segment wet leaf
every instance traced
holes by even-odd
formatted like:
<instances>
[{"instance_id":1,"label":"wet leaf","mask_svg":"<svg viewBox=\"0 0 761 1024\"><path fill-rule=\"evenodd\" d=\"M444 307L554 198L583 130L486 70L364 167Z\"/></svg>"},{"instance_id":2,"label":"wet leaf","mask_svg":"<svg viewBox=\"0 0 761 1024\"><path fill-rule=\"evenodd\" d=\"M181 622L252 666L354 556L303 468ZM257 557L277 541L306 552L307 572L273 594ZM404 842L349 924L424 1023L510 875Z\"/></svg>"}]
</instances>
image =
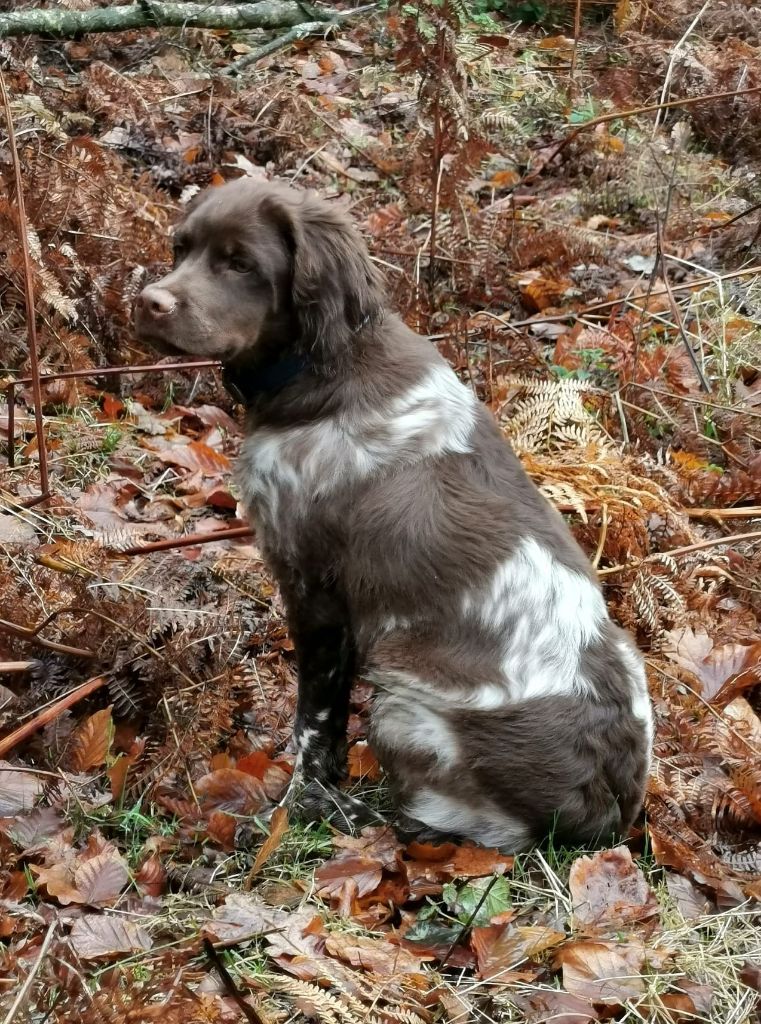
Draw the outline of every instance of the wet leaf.
<instances>
[{"instance_id":1,"label":"wet leaf","mask_svg":"<svg viewBox=\"0 0 761 1024\"><path fill-rule=\"evenodd\" d=\"M110 708L106 708L92 714L75 729L70 742L68 754L68 761L72 770L76 772L82 772L94 767L102 765L106 760L110 747L113 734L113 727Z\"/></svg>"},{"instance_id":2,"label":"wet leaf","mask_svg":"<svg viewBox=\"0 0 761 1024\"><path fill-rule=\"evenodd\" d=\"M515 996L512 1001L525 1015L525 1024L592 1024L599 1019L599 1015L589 1000L564 992L555 990L539 989Z\"/></svg>"},{"instance_id":3,"label":"wet leaf","mask_svg":"<svg viewBox=\"0 0 761 1024\"><path fill-rule=\"evenodd\" d=\"M254 814L265 804L266 796L262 784L250 775L237 769L224 768L212 772L202 777L194 786L203 808L207 812L216 810L241 815Z\"/></svg>"},{"instance_id":4,"label":"wet leaf","mask_svg":"<svg viewBox=\"0 0 761 1024\"><path fill-rule=\"evenodd\" d=\"M114 901L128 884L130 879L129 871L125 860L115 849L111 848L79 864L74 871L74 882L78 897L74 902L90 904L94 906L107 904Z\"/></svg>"},{"instance_id":5,"label":"wet leaf","mask_svg":"<svg viewBox=\"0 0 761 1024\"><path fill-rule=\"evenodd\" d=\"M44 788L42 778L38 775L15 767L4 761L0 761L0 815L9 816L25 810L31 810L36 800Z\"/></svg>"},{"instance_id":6,"label":"wet leaf","mask_svg":"<svg viewBox=\"0 0 761 1024\"><path fill-rule=\"evenodd\" d=\"M629 849L625 847L601 851L591 856L578 857L572 865L568 882L573 903L574 923L588 934L605 934L619 930L625 926L652 918L658 913L658 903L640 868L634 864Z\"/></svg>"},{"instance_id":7,"label":"wet leaf","mask_svg":"<svg viewBox=\"0 0 761 1024\"><path fill-rule=\"evenodd\" d=\"M565 941L566 933L550 926L536 925L516 925L510 921L503 924L491 925L474 929L470 940L477 957L479 975L484 979L505 980L506 974L525 962L534 958Z\"/></svg>"},{"instance_id":8,"label":"wet leaf","mask_svg":"<svg viewBox=\"0 0 761 1024\"><path fill-rule=\"evenodd\" d=\"M486 926L494 916L505 913L510 907L510 885L504 877L498 876L494 878L480 878L459 888L452 882L443 887L443 896L450 910L463 923L471 923L475 926Z\"/></svg>"},{"instance_id":9,"label":"wet leaf","mask_svg":"<svg viewBox=\"0 0 761 1024\"><path fill-rule=\"evenodd\" d=\"M138 925L120 916L91 914L77 918L74 922L68 939L77 955L84 960L117 959L135 951L150 950L154 944L149 934Z\"/></svg>"},{"instance_id":10,"label":"wet leaf","mask_svg":"<svg viewBox=\"0 0 761 1024\"><path fill-rule=\"evenodd\" d=\"M645 958L645 950L642 941L635 936L628 936L624 942L584 940L569 942L560 951L557 958L562 967L563 985L567 992L592 1002L615 1006L621 1005L630 999L636 999L645 992L645 983L642 974Z\"/></svg>"},{"instance_id":11,"label":"wet leaf","mask_svg":"<svg viewBox=\"0 0 761 1024\"><path fill-rule=\"evenodd\" d=\"M353 966L381 978L390 978L403 974L416 974L421 972L421 958L414 955L408 950L382 939L342 932L333 932L327 938L325 947L327 952Z\"/></svg>"}]
</instances>

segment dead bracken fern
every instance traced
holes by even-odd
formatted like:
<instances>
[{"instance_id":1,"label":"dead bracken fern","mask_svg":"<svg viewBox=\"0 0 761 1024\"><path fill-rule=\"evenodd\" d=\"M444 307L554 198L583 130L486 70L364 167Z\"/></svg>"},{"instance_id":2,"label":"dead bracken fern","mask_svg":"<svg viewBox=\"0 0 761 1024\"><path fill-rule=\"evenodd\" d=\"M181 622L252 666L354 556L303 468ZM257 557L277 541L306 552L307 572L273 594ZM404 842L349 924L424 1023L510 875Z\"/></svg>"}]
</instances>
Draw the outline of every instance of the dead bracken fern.
<instances>
[{"instance_id":1,"label":"dead bracken fern","mask_svg":"<svg viewBox=\"0 0 761 1024\"><path fill-rule=\"evenodd\" d=\"M516 451L524 453L595 444L604 449L610 445L606 435L584 404L584 396L590 390L584 382L573 380L537 380L509 377L497 382L509 389L509 412L506 403L501 407L505 409L504 428Z\"/></svg>"}]
</instances>

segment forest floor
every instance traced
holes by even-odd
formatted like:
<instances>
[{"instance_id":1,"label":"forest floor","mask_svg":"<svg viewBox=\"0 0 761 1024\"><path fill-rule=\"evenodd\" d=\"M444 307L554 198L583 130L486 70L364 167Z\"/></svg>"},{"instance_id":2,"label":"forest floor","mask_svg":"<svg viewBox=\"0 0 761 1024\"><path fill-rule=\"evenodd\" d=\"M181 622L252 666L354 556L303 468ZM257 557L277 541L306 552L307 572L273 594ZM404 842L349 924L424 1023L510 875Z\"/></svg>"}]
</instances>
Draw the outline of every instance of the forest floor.
<instances>
[{"instance_id":1,"label":"forest floor","mask_svg":"<svg viewBox=\"0 0 761 1024\"><path fill-rule=\"evenodd\" d=\"M0 1016L11 1022L383 1022L748 1022L761 1020L761 97L761 8L750 0L711 4L672 0L667 19L645 2L583 3L576 43L573 5L506 1L492 19L429 1L350 19L328 38L307 38L230 77L223 72L265 38L252 32L164 29L51 41L21 37L0 43L20 159L43 372L94 371L44 383L44 433L51 492L46 503L25 507L41 491L31 385L16 386L13 437L0 391L0 841ZM129 321L136 291L170 259L170 228L197 189L243 175L275 177L313 188L351 210L404 318L433 340L498 419L533 479L560 510L599 571L610 609L644 649L658 730L645 814L623 847L598 853L549 847L515 859L470 846L403 846L383 827L352 837L265 813L288 785L296 671L280 603L251 536L129 555L130 547L245 524L230 469L241 437L238 413L213 369L98 376L104 366L153 364L135 342ZM29 374L29 345L11 153L4 124L0 138L0 332L4 382ZM351 702L350 785L384 808L384 779L365 740L370 688L358 683Z\"/></svg>"}]
</instances>

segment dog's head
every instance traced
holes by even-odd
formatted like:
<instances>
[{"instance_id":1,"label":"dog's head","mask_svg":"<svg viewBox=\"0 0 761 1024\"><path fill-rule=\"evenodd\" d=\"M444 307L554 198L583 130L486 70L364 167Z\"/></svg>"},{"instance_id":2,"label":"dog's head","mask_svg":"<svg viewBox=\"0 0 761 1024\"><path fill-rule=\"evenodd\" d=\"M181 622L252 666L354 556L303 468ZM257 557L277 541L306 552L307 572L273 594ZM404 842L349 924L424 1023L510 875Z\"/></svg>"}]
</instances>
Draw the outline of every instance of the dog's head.
<instances>
[{"instance_id":1,"label":"dog's head","mask_svg":"<svg viewBox=\"0 0 761 1024\"><path fill-rule=\"evenodd\" d=\"M251 355L266 347L271 357L295 351L307 354L319 366L334 367L352 350L363 327L378 318L383 302L382 288L360 236L346 215L312 194L269 183L241 179L206 191L193 201L174 235L175 267L163 279L146 287L137 299L135 317L138 337L166 354L202 356L229 362Z\"/></svg>"}]
</instances>

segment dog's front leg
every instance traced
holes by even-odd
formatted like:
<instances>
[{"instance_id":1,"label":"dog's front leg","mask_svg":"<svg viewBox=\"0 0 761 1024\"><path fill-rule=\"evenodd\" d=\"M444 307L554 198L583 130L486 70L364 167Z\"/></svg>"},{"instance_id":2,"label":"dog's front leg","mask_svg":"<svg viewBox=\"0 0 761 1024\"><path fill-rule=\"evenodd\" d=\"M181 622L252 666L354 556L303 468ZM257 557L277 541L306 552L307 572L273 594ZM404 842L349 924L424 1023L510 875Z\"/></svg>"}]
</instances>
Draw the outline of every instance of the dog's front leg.
<instances>
[{"instance_id":1,"label":"dog's front leg","mask_svg":"<svg viewBox=\"0 0 761 1024\"><path fill-rule=\"evenodd\" d=\"M340 828L353 828L382 819L362 803L339 789L337 785L345 775L350 690L356 669L356 651L345 604L337 590L291 578L289 587L281 584L286 605L289 627L296 654L298 673L298 695L294 731L296 758L293 781L282 803L297 809L308 819L330 819Z\"/></svg>"}]
</instances>

